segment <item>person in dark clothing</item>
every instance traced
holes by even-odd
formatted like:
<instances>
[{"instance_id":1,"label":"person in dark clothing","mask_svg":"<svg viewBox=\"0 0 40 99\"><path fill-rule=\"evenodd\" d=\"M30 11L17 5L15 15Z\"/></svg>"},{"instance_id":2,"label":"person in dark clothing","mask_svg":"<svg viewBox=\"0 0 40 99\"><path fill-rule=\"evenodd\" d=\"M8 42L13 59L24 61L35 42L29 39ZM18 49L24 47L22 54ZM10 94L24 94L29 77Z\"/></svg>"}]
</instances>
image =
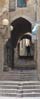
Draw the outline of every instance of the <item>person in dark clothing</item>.
<instances>
[{"instance_id":1,"label":"person in dark clothing","mask_svg":"<svg viewBox=\"0 0 40 99\"><path fill-rule=\"evenodd\" d=\"M30 40L28 39L26 39L26 44L27 56L31 56L31 53L30 48L31 48L30 44Z\"/></svg>"},{"instance_id":2,"label":"person in dark clothing","mask_svg":"<svg viewBox=\"0 0 40 99\"><path fill-rule=\"evenodd\" d=\"M27 56L30 56L31 54L30 50L30 46L28 46L27 49Z\"/></svg>"},{"instance_id":3,"label":"person in dark clothing","mask_svg":"<svg viewBox=\"0 0 40 99\"><path fill-rule=\"evenodd\" d=\"M28 32L29 33L25 33L24 37L26 38L26 46L27 56L31 56L31 48L32 38L32 34Z\"/></svg>"}]
</instances>

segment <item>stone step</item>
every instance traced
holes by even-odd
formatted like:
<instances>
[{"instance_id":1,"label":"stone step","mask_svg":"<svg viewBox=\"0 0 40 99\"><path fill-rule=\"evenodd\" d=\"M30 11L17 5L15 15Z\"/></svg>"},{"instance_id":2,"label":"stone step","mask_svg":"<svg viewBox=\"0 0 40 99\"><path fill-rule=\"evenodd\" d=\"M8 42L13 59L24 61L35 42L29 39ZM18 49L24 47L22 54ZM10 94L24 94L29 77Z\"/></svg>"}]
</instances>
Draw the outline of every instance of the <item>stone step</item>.
<instances>
[{"instance_id":1,"label":"stone step","mask_svg":"<svg viewBox=\"0 0 40 99\"><path fill-rule=\"evenodd\" d=\"M4 73L6 72L1 72L0 75L0 80L4 81L2 80L11 81L28 81L26 80L31 81L29 80L33 81L34 79L34 81L38 80L38 78L37 71L35 70L21 70L15 69L17 70L14 69L13 71L9 70L11 71Z\"/></svg>"},{"instance_id":2,"label":"stone step","mask_svg":"<svg viewBox=\"0 0 40 99\"><path fill-rule=\"evenodd\" d=\"M31 96L40 97L40 81L0 81L0 96L11 96L15 97L13 96L18 97L31 97L29 96L33 97Z\"/></svg>"}]
</instances>

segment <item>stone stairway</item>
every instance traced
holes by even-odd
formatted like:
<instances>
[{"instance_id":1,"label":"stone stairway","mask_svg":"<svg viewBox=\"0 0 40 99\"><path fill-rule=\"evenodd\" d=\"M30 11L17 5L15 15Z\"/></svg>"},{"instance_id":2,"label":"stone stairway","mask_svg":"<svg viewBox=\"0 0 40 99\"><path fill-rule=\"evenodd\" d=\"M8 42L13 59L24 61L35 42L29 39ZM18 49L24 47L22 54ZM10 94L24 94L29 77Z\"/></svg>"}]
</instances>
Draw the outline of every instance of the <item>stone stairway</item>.
<instances>
[{"instance_id":1,"label":"stone stairway","mask_svg":"<svg viewBox=\"0 0 40 99\"><path fill-rule=\"evenodd\" d=\"M24 69L26 70L22 69L13 69L15 70L10 70L7 72L0 72L0 81L5 81L3 80L8 81L38 81L39 80L37 72L37 70L28 70Z\"/></svg>"},{"instance_id":2,"label":"stone stairway","mask_svg":"<svg viewBox=\"0 0 40 99\"><path fill-rule=\"evenodd\" d=\"M0 81L0 96L4 96L17 97L40 97L40 81Z\"/></svg>"}]
</instances>

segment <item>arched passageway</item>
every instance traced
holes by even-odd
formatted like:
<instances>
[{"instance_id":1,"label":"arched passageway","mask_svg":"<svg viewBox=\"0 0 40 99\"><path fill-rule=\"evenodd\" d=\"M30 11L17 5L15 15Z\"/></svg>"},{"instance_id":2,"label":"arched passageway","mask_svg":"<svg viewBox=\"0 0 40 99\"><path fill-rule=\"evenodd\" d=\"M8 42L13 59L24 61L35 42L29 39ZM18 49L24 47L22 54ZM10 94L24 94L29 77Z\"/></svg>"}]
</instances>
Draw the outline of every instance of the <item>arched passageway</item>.
<instances>
[{"instance_id":1,"label":"arched passageway","mask_svg":"<svg viewBox=\"0 0 40 99\"><path fill-rule=\"evenodd\" d=\"M17 43L20 38L21 40L21 38L25 33L30 32L31 34L31 30L32 26L31 23L27 20L21 17L17 18L19 19L14 20L11 24L13 27L13 31L11 33L12 46L12 51L13 49L12 53L13 51L12 56L12 69L14 66L14 48L16 48Z\"/></svg>"},{"instance_id":2,"label":"arched passageway","mask_svg":"<svg viewBox=\"0 0 40 99\"><path fill-rule=\"evenodd\" d=\"M25 33L27 33L25 34L30 33L31 34L32 32L32 24L27 20L24 18L20 17L18 18L11 23L12 27L13 25L13 30L11 32L11 37L8 41L6 45L7 51L7 62L6 62L9 67L10 65L13 70L15 64L14 63L14 57L15 49L17 46L20 40L21 41L22 40ZM30 39L31 42L31 36L29 38L29 35L28 35L27 34L26 38ZM15 55L15 59L16 61L16 57ZM19 50L19 49L18 48L18 50Z\"/></svg>"},{"instance_id":3,"label":"arched passageway","mask_svg":"<svg viewBox=\"0 0 40 99\"><path fill-rule=\"evenodd\" d=\"M14 20L11 24L13 27L13 32L12 30L11 35L13 46L13 47L17 47L16 46L18 39L22 37L25 33L30 32L31 34L31 30L32 26L31 23L27 20L21 17L17 18L19 19Z\"/></svg>"}]
</instances>

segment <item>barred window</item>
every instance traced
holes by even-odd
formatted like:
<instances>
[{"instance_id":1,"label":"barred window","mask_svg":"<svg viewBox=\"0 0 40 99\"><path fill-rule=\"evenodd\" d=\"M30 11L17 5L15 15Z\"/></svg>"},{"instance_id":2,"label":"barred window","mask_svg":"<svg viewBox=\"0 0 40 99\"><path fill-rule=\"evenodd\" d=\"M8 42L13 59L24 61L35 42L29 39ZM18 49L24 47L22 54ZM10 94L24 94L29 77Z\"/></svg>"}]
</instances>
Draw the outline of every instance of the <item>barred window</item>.
<instances>
[{"instance_id":1,"label":"barred window","mask_svg":"<svg viewBox=\"0 0 40 99\"><path fill-rule=\"evenodd\" d=\"M26 1L28 0L17 0L17 7L26 7Z\"/></svg>"},{"instance_id":2,"label":"barred window","mask_svg":"<svg viewBox=\"0 0 40 99\"><path fill-rule=\"evenodd\" d=\"M9 3L9 11L15 11L16 7L16 0L10 0Z\"/></svg>"}]
</instances>

